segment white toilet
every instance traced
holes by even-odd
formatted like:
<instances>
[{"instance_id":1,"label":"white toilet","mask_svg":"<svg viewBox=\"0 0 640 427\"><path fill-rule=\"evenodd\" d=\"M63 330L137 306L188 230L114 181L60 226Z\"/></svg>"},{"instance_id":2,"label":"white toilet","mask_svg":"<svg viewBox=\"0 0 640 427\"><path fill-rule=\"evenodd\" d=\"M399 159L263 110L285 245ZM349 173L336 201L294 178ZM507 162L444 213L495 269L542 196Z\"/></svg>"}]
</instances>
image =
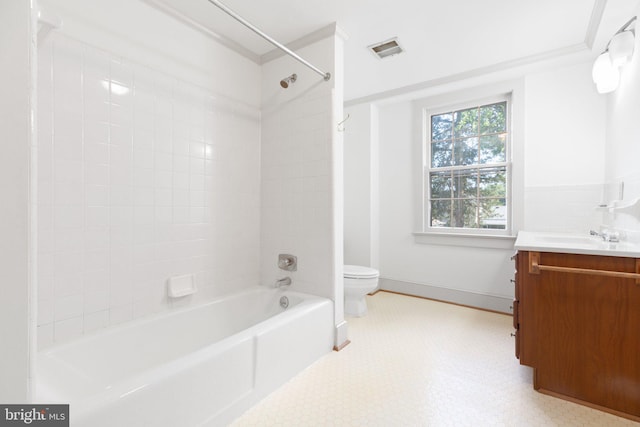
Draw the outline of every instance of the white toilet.
<instances>
[{"instance_id":1,"label":"white toilet","mask_svg":"<svg viewBox=\"0 0 640 427\"><path fill-rule=\"evenodd\" d=\"M375 269L368 267L353 265L344 265L344 271L343 275L344 279L344 307L345 315L360 317L367 314L367 305L365 300L365 296L377 289L378 285L379 271Z\"/></svg>"}]
</instances>

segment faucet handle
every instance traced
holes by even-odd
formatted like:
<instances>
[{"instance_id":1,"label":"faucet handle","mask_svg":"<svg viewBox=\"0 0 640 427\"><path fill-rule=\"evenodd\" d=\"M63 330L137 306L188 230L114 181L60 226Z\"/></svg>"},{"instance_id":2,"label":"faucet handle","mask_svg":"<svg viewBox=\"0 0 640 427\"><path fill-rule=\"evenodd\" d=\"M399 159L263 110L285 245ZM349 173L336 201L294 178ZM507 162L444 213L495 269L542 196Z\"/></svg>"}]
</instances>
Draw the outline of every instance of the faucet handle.
<instances>
[{"instance_id":1,"label":"faucet handle","mask_svg":"<svg viewBox=\"0 0 640 427\"><path fill-rule=\"evenodd\" d=\"M598 236L600 237L606 242L616 243L620 241L620 234L618 231L614 231L604 230L600 233L593 230L590 230L590 235L594 236Z\"/></svg>"},{"instance_id":2,"label":"faucet handle","mask_svg":"<svg viewBox=\"0 0 640 427\"><path fill-rule=\"evenodd\" d=\"M619 232L615 231L611 232L605 231L603 235L604 240L608 242L615 243L619 242Z\"/></svg>"},{"instance_id":3,"label":"faucet handle","mask_svg":"<svg viewBox=\"0 0 640 427\"><path fill-rule=\"evenodd\" d=\"M287 254L279 254L278 259L278 267L283 270L288 271L297 271L297 257L293 255Z\"/></svg>"}]
</instances>

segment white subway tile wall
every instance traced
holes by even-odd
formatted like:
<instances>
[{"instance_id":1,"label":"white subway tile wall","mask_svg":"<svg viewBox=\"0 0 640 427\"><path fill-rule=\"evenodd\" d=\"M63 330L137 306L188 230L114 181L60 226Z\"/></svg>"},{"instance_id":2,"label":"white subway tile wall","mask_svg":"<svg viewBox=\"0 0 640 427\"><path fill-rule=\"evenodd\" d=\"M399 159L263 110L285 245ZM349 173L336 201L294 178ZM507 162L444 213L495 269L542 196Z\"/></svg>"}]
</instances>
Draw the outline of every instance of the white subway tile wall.
<instances>
[{"instance_id":1,"label":"white subway tile wall","mask_svg":"<svg viewBox=\"0 0 640 427\"><path fill-rule=\"evenodd\" d=\"M603 186L598 184L591 185L560 186L550 187L526 187L524 196L526 205L524 230L535 231L566 232L587 233L591 229L597 228L601 222L602 216L595 208L603 201Z\"/></svg>"},{"instance_id":2,"label":"white subway tile wall","mask_svg":"<svg viewBox=\"0 0 640 427\"><path fill-rule=\"evenodd\" d=\"M177 306L198 304L230 291L259 283L260 220L260 109L205 90L188 83L189 75L172 77L58 34L38 51L38 336L39 348L89 332ZM172 275L195 274L199 293L173 301L166 296L166 280Z\"/></svg>"}]
</instances>

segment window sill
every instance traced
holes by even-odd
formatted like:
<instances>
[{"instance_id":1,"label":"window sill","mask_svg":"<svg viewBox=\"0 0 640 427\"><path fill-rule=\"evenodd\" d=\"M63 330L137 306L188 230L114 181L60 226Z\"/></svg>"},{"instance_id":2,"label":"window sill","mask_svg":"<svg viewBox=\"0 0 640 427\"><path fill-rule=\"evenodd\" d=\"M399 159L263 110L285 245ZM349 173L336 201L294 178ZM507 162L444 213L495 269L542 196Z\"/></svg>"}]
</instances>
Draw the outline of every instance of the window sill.
<instances>
[{"instance_id":1,"label":"window sill","mask_svg":"<svg viewBox=\"0 0 640 427\"><path fill-rule=\"evenodd\" d=\"M451 233L425 232L414 232L413 234L415 243L423 244L438 245L473 247L483 248L504 249L512 250L517 236L501 235L485 235L473 234Z\"/></svg>"}]
</instances>

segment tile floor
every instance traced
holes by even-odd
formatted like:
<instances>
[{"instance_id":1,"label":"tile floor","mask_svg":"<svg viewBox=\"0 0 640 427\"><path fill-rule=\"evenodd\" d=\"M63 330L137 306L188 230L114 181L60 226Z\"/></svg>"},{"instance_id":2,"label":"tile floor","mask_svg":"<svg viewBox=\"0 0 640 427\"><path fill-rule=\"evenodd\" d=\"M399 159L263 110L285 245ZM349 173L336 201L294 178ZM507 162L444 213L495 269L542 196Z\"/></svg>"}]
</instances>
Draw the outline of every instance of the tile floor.
<instances>
[{"instance_id":1,"label":"tile floor","mask_svg":"<svg viewBox=\"0 0 640 427\"><path fill-rule=\"evenodd\" d=\"M251 409L233 423L233 427L250 426L560 426L639 426L637 423L602 412L535 392L532 387L532 370L519 364L513 353L512 317L433 301L383 292L368 297L369 315L362 318L348 318L351 343L341 351L328 354Z\"/></svg>"}]
</instances>

